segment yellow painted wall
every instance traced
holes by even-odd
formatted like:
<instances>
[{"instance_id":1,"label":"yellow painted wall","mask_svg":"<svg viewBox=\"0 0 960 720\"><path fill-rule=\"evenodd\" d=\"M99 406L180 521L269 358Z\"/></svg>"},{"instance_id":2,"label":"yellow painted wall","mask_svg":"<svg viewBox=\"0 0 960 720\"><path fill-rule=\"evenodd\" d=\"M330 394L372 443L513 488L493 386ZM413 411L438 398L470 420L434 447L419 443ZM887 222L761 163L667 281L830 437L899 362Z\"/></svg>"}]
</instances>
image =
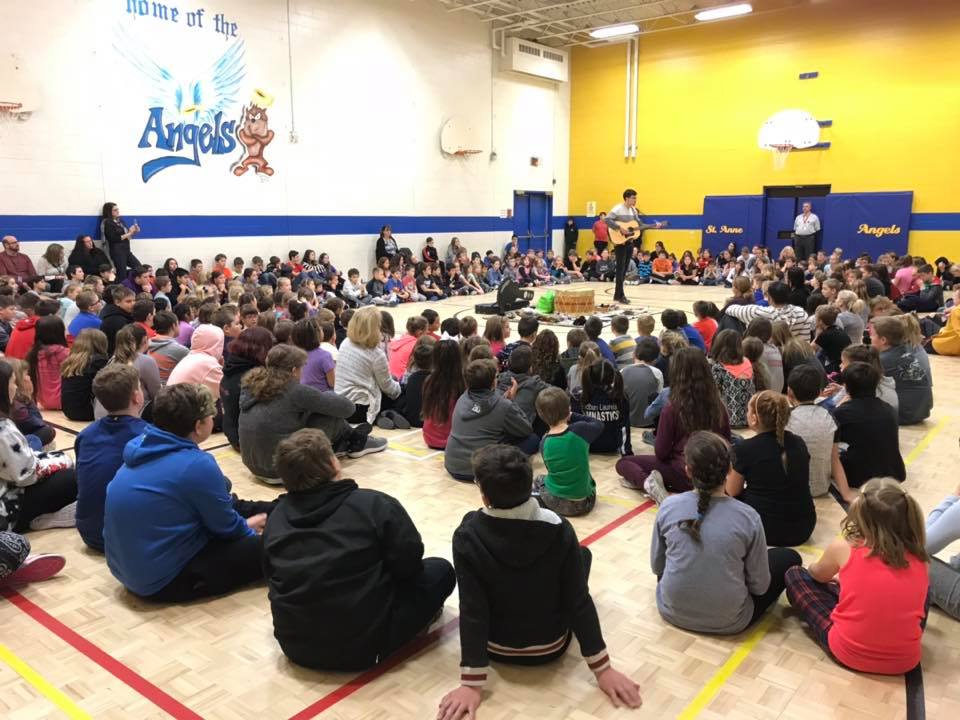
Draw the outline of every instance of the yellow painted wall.
<instances>
[{"instance_id":1,"label":"yellow painted wall","mask_svg":"<svg viewBox=\"0 0 960 720\"><path fill-rule=\"evenodd\" d=\"M602 210L617 202L624 187L633 186L639 191L638 207L653 213L700 214L705 194L760 194L764 185L831 183L834 192L914 190L914 212L960 212L960 0L830 0L790 9L645 36L640 39L638 158L623 159L625 45L575 49L572 59L571 98L570 212L583 215L587 201L595 200ZM831 149L792 154L782 172L773 171L770 155L756 147L759 127L770 114L785 108L806 108L817 118L834 120L833 128L823 128L820 139L832 142ZM911 232L910 251L930 257L960 255L960 230L951 232ZM659 234L670 247L697 247L700 231L649 232L651 243ZM818 70L819 79L800 81L799 73Z\"/></svg>"}]
</instances>

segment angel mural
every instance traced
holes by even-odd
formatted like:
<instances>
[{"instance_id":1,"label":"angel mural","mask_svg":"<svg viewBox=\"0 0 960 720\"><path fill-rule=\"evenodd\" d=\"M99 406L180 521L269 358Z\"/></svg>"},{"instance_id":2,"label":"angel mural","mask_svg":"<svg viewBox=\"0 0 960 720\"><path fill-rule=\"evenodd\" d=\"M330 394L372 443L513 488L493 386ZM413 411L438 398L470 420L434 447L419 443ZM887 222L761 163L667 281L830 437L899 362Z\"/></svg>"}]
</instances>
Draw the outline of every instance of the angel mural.
<instances>
[{"instance_id":1,"label":"angel mural","mask_svg":"<svg viewBox=\"0 0 960 720\"><path fill-rule=\"evenodd\" d=\"M171 53L170 62L161 64L142 49L141 44L121 27L117 31L113 47L142 77L149 116L138 144L140 148L154 148L171 153L182 153L186 147L188 155L169 154L147 161L142 168L142 179L146 183L159 172L175 165L201 165L201 155L222 155L234 152L238 145L236 119L227 120L238 101L238 94L246 74L244 42L240 40L233 43L211 64L199 70L184 57Z\"/></svg>"}]
</instances>

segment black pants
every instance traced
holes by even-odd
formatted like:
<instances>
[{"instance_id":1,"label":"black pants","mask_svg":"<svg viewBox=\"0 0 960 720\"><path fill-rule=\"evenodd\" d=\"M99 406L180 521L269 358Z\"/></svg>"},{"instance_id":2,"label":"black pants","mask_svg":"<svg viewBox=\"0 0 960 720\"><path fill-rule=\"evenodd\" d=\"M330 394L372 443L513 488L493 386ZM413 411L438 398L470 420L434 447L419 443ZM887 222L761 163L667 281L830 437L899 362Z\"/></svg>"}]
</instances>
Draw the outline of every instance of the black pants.
<instances>
[{"instance_id":1,"label":"black pants","mask_svg":"<svg viewBox=\"0 0 960 720\"><path fill-rule=\"evenodd\" d=\"M789 548L773 547L768 549L768 560L771 578L768 590L760 595L753 595L754 611L750 622L750 626L758 621L769 608L774 604L785 589L785 573L790 567L803 565L801 556L795 551Z\"/></svg>"},{"instance_id":2,"label":"black pants","mask_svg":"<svg viewBox=\"0 0 960 720\"><path fill-rule=\"evenodd\" d=\"M442 608L446 599L453 593L457 577L452 566L446 559L429 557L423 559L421 573L416 578L398 585L395 593L388 626L385 630L378 662L382 661L402 647L423 631L434 617Z\"/></svg>"},{"instance_id":3,"label":"black pants","mask_svg":"<svg viewBox=\"0 0 960 720\"><path fill-rule=\"evenodd\" d=\"M391 398L384 394L381 397L381 403L380 412L388 410L396 410L402 414L404 403L403 393L396 398ZM367 422L367 415L369 408L369 404L355 404L355 413L345 420L347 423L354 424Z\"/></svg>"},{"instance_id":4,"label":"black pants","mask_svg":"<svg viewBox=\"0 0 960 720\"><path fill-rule=\"evenodd\" d=\"M793 243L795 254L798 260L805 260L810 256L816 254L816 233L809 235L793 235Z\"/></svg>"},{"instance_id":5,"label":"black pants","mask_svg":"<svg viewBox=\"0 0 960 720\"><path fill-rule=\"evenodd\" d=\"M61 470L31 486L25 488L22 498L19 513L13 529L18 532L25 532L29 530L30 522L38 516L55 512L77 500L77 483L75 470L71 468Z\"/></svg>"},{"instance_id":6,"label":"black pants","mask_svg":"<svg viewBox=\"0 0 960 720\"><path fill-rule=\"evenodd\" d=\"M205 547L192 558L176 578L158 592L146 598L151 601L173 603L187 602L201 598L227 594L244 586L263 579L262 560L262 538L256 535L233 539L214 538L210 540ZM270 513L277 502L244 501L234 497L234 508L242 517L249 517L261 513Z\"/></svg>"},{"instance_id":7,"label":"black pants","mask_svg":"<svg viewBox=\"0 0 960 720\"><path fill-rule=\"evenodd\" d=\"M632 251L632 243L628 242L616 246L614 251L616 262L614 300L619 300L624 298L623 284L629 257Z\"/></svg>"},{"instance_id":8,"label":"black pants","mask_svg":"<svg viewBox=\"0 0 960 720\"><path fill-rule=\"evenodd\" d=\"M128 242L109 245L109 253L115 267L116 273L116 282L119 283L127 277L127 269L135 269L141 266L140 262L132 252Z\"/></svg>"}]
</instances>

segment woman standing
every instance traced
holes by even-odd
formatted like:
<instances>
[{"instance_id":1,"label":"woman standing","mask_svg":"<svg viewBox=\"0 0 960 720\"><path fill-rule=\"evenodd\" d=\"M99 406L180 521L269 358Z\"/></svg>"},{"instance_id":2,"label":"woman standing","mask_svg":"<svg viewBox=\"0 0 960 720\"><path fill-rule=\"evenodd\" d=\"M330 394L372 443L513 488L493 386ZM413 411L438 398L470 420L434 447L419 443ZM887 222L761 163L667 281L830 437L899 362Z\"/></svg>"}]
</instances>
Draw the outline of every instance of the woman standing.
<instances>
[{"instance_id":1,"label":"woman standing","mask_svg":"<svg viewBox=\"0 0 960 720\"><path fill-rule=\"evenodd\" d=\"M118 282L126 277L128 268L133 269L141 266L140 262L132 252L130 244L131 239L140 232L140 227L136 222L131 226L126 226L121 217L117 204L110 202L103 205L101 222L100 226L101 236L106 245L116 270Z\"/></svg>"},{"instance_id":2,"label":"woman standing","mask_svg":"<svg viewBox=\"0 0 960 720\"><path fill-rule=\"evenodd\" d=\"M392 229L390 225L384 225L381 229L379 237L376 244L376 258L379 264L380 258L387 258L390 262L392 268L398 256L399 250L396 240L392 235Z\"/></svg>"},{"instance_id":3,"label":"woman standing","mask_svg":"<svg viewBox=\"0 0 960 720\"><path fill-rule=\"evenodd\" d=\"M395 426L393 416L399 416L393 409L402 394L401 386L390 374L387 357L381 345L381 313L377 307L367 306L357 311L351 319L347 328L347 339L340 345L335 382L335 392L355 403L356 411L347 421L352 423L375 422L380 428L391 429Z\"/></svg>"},{"instance_id":4,"label":"woman standing","mask_svg":"<svg viewBox=\"0 0 960 720\"><path fill-rule=\"evenodd\" d=\"M100 248L96 247L90 235L82 234L76 237L75 245L68 258L68 264L82 267L85 276L97 276L102 265L110 266L111 262L108 256Z\"/></svg>"}]
</instances>

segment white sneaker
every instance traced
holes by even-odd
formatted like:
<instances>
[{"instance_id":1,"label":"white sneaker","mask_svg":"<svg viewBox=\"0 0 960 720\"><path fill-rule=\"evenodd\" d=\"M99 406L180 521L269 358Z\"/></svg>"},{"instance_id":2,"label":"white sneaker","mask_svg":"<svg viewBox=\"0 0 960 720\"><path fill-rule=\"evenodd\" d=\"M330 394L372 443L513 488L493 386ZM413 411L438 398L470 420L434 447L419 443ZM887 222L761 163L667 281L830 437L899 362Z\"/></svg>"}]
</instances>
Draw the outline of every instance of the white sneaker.
<instances>
[{"instance_id":1,"label":"white sneaker","mask_svg":"<svg viewBox=\"0 0 960 720\"><path fill-rule=\"evenodd\" d=\"M37 531L58 528L71 528L76 526L76 501L53 513L42 514L33 519L30 524L30 529Z\"/></svg>"},{"instance_id":2,"label":"white sneaker","mask_svg":"<svg viewBox=\"0 0 960 720\"><path fill-rule=\"evenodd\" d=\"M662 476L657 470L652 470L644 482L644 492L659 505L670 495L665 486Z\"/></svg>"}]
</instances>

